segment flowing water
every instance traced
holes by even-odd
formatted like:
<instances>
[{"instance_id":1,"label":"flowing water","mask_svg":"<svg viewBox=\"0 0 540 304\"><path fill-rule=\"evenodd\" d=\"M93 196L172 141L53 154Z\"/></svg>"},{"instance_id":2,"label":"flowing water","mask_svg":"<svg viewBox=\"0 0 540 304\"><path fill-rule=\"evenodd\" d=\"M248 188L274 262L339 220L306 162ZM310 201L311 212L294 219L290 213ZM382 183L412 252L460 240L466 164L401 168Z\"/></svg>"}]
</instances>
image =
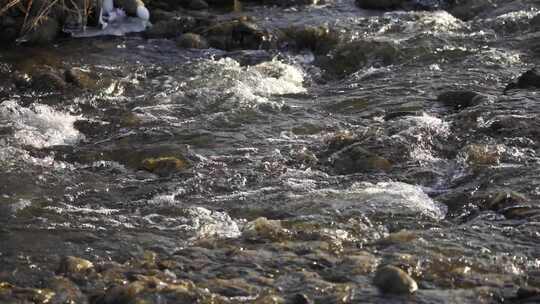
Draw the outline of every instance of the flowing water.
<instances>
[{"instance_id":1,"label":"flowing water","mask_svg":"<svg viewBox=\"0 0 540 304\"><path fill-rule=\"evenodd\" d=\"M246 8L246 12L269 28L290 25L329 25L345 40L379 42L363 49L367 58L345 75L329 75L310 51L234 51L178 49L172 41L134 36L67 40L49 49L16 48L0 51L0 280L21 286L39 287L55 273L63 255L80 256L95 262L131 260L151 251L178 264L172 273L234 303L250 303L261 294L274 293L288 299L302 292L319 303L398 303L412 301L423 303L491 303L513 298L519 286L540 287L540 164L539 157L540 98L534 90L503 91L507 83L535 64L539 57L537 27L531 20L538 14L535 3L464 22L443 11L374 13L355 8L353 1L337 0L324 5L295 8ZM99 90L69 90L43 94L19 88L7 80L13 72L37 64L79 67L99 75ZM406 268L420 286L414 296L382 296L372 283L374 269L385 263ZM486 96L480 104L462 109L450 108L435 99L446 90L473 90ZM173 168L149 171L144 159L174 156ZM380 46L394 50L390 60L383 60L374 52ZM368 168L355 158L370 152ZM87 282L83 291L99 288Z\"/></svg>"}]
</instances>

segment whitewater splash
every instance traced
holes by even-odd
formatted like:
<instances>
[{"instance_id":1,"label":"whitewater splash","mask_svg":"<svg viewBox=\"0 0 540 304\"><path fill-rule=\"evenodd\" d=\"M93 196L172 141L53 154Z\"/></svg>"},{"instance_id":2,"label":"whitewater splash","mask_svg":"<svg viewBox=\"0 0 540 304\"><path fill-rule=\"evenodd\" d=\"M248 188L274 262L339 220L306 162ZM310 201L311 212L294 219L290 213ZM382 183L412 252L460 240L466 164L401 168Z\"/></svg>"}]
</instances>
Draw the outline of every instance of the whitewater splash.
<instances>
[{"instance_id":1,"label":"whitewater splash","mask_svg":"<svg viewBox=\"0 0 540 304\"><path fill-rule=\"evenodd\" d=\"M74 122L80 118L80 116L75 116L62 112L57 111L48 106L40 104L36 104L29 108L22 107L12 100L8 100L0 103L0 124L6 126L14 130L14 138L21 144L41 148L58 145L71 145L75 144L85 137L74 128Z\"/></svg>"}]
</instances>

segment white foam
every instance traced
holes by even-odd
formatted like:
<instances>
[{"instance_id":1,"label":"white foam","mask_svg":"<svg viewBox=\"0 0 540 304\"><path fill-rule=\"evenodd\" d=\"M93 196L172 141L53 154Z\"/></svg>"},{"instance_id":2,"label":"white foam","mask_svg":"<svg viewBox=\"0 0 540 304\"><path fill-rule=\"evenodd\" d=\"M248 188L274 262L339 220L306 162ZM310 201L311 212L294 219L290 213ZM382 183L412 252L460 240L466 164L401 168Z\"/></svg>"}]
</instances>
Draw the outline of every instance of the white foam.
<instances>
[{"instance_id":1,"label":"white foam","mask_svg":"<svg viewBox=\"0 0 540 304\"><path fill-rule=\"evenodd\" d=\"M323 201L328 203L339 210L351 208L369 213L370 212L395 214L406 215L423 215L438 220L445 218L447 210L446 206L433 201L422 189L421 187L401 182L382 182L374 184L367 182L354 183L349 189L342 190L330 189L321 189L312 194L323 197Z\"/></svg>"},{"instance_id":2,"label":"white foam","mask_svg":"<svg viewBox=\"0 0 540 304\"><path fill-rule=\"evenodd\" d=\"M47 147L57 145L73 145L85 137L74 128L73 123L81 116L74 116L67 113L56 111L47 105L37 104L30 108L22 107L12 100L8 100L0 103L0 120L5 122L14 129L14 137L20 144L33 146L37 148Z\"/></svg>"}]
</instances>

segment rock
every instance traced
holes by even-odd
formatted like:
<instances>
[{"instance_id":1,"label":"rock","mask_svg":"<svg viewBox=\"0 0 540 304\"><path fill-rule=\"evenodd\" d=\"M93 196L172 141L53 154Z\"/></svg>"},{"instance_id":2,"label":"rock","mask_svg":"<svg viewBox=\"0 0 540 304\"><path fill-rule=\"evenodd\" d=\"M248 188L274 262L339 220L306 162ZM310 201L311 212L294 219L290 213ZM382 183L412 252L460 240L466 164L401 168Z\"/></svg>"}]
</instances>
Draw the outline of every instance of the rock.
<instances>
[{"instance_id":1,"label":"rock","mask_svg":"<svg viewBox=\"0 0 540 304\"><path fill-rule=\"evenodd\" d=\"M155 24L150 28L145 31L145 36L148 38L175 38L186 32L190 32L197 26L197 22L195 18L186 16L179 17L175 17L174 19L160 21Z\"/></svg>"},{"instance_id":2,"label":"rock","mask_svg":"<svg viewBox=\"0 0 540 304\"><path fill-rule=\"evenodd\" d=\"M134 301L138 294L142 293L146 288L146 283L141 281L137 281L124 285L119 285L111 287L107 290L103 299L103 304L110 304L131 303Z\"/></svg>"},{"instance_id":3,"label":"rock","mask_svg":"<svg viewBox=\"0 0 540 304\"><path fill-rule=\"evenodd\" d=\"M504 191L502 192L496 193L491 196L493 198L487 202L486 208L494 211L498 211L508 207L512 207L523 204L528 202L528 199L523 195L519 193L513 191L509 192Z\"/></svg>"},{"instance_id":4,"label":"rock","mask_svg":"<svg viewBox=\"0 0 540 304\"><path fill-rule=\"evenodd\" d=\"M35 72L35 73L31 78L31 88L37 91L42 92L60 91L65 89L67 86L67 84L63 77L58 74L52 70L40 70Z\"/></svg>"},{"instance_id":5,"label":"rock","mask_svg":"<svg viewBox=\"0 0 540 304\"><path fill-rule=\"evenodd\" d=\"M273 37L269 33L259 28L254 22L249 20L246 18L241 18L227 21L219 22L211 26L204 31L203 35L207 37L210 45L215 48L226 50L251 49L257 49L269 47L268 43L272 43Z\"/></svg>"},{"instance_id":6,"label":"rock","mask_svg":"<svg viewBox=\"0 0 540 304\"><path fill-rule=\"evenodd\" d=\"M182 35L176 40L176 42L177 46L182 48L199 49L205 49L209 47L208 43L205 38L197 34L191 33L186 33Z\"/></svg>"},{"instance_id":7,"label":"rock","mask_svg":"<svg viewBox=\"0 0 540 304\"><path fill-rule=\"evenodd\" d=\"M93 89L97 88L97 79L94 79L93 75L86 71L80 68L69 68L65 73L65 78L68 83L72 83L80 88L85 89Z\"/></svg>"},{"instance_id":8,"label":"rock","mask_svg":"<svg viewBox=\"0 0 540 304\"><path fill-rule=\"evenodd\" d=\"M313 304L314 302L314 301L310 299L307 295L299 293L292 297L291 301L288 303L293 304Z\"/></svg>"},{"instance_id":9,"label":"rock","mask_svg":"<svg viewBox=\"0 0 540 304\"><path fill-rule=\"evenodd\" d=\"M397 9L412 10L431 10L440 9L445 7L448 1L442 0L356 0L356 4L361 8L367 9L384 10L393 10Z\"/></svg>"},{"instance_id":10,"label":"rock","mask_svg":"<svg viewBox=\"0 0 540 304\"><path fill-rule=\"evenodd\" d=\"M340 174L347 174L360 172L379 171L389 171L392 167L391 162L383 157L377 155L361 147L360 144L354 144L334 154L331 158L332 167Z\"/></svg>"},{"instance_id":11,"label":"rock","mask_svg":"<svg viewBox=\"0 0 540 304\"><path fill-rule=\"evenodd\" d=\"M499 163L504 148L500 146L496 145L472 144L465 147L465 157L467 162L471 165L478 166L495 165Z\"/></svg>"},{"instance_id":12,"label":"rock","mask_svg":"<svg viewBox=\"0 0 540 304\"><path fill-rule=\"evenodd\" d=\"M410 294L415 292L418 288L416 281L412 278L405 272L399 268L391 265L385 265L387 266L380 267L377 271L373 282L383 293L402 294Z\"/></svg>"},{"instance_id":13,"label":"rock","mask_svg":"<svg viewBox=\"0 0 540 304\"><path fill-rule=\"evenodd\" d=\"M354 255L349 255L344 259L343 264L346 268L348 273L355 275L366 275L375 271L380 262L378 258L372 254L368 252L364 251L359 252L352 254Z\"/></svg>"},{"instance_id":14,"label":"rock","mask_svg":"<svg viewBox=\"0 0 540 304\"><path fill-rule=\"evenodd\" d=\"M80 258L72 256L68 256L63 258L58 269L57 273L62 274L68 275L75 274L83 274L88 272L94 269L93 263L87 260Z\"/></svg>"},{"instance_id":15,"label":"rock","mask_svg":"<svg viewBox=\"0 0 540 304\"><path fill-rule=\"evenodd\" d=\"M64 277L59 276L55 276L47 282L47 287L54 291L54 296L51 303L87 303L87 300L78 287L70 280Z\"/></svg>"},{"instance_id":16,"label":"rock","mask_svg":"<svg viewBox=\"0 0 540 304\"><path fill-rule=\"evenodd\" d=\"M328 56L320 58L318 64L323 68L331 75L339 77L345 76L357 71L363 67L370 66L385 66L390 65L398 61L402 57L395 43L387 41L365 40L361 40L345 44L332 51Z\"/></svg>"},{"instance_id":17,"label":"rock","mask_svg":"<svg viewBox=\"0 0 540 304\"><path fill-rule=\"evenodd\" d=\"M521 287L517 290L516 295L517 299L522 300L529 300L532 298L534 298L540 301L540 290L539 288L529 287Z\"/></svg>"},{"instance_id":18,"label":"rock","mask_svg":"<svg viewBox=\"0 0 540 304\"><path fill-rule=\"evenodd\" d=\"M536 68L527 71L520 76L513 82L509 83L504 90L504 92L514 89L535 89L540 88L540 71Z\"/></svg>"},{"instance_id":19,"label":"rock","mask_svg":"<svg viewBox=\"0 0 540 304\"><path fill-rule=\"evenodd\" d=\"M160 157L158 158L147 158L142 161L142 168L150 172L155 173L159 175L166 175L186 169L188 165L187 161L180 159L176 157Z\"/></svg>"},{"instance_id":20,"label":"rock","mask_svg":"<svg viewBox=\"0 0 540 304\"><path fill-rule=\"evenodd\" d=\"M475 106L484 103L489 99L487 97L481 94L472 91L462 90L464 91L459 90L457 91L446 91L440 94L437 98L437 100L446 106L451 107L458 111L468 107Z\"/></svg>"},{"instance_id":21,"label":"rock","mask_svg":"<svg viewBox=\"0 0 540 304\"><path fill-rule=\"evenodd\" d=\"M207 2L203 0L190 0L188 3L187 7L190 9L195 10L200 10L207 9L209 6Z\"/></svg>"},{"instance_id":22,"label":"rock","mask_svg":"<svg viewBox=\"0 0 540 304\"><path fill-rule=\"evenodd\" d=\"M490 11L498 7L498 1L490 0L450 0L448 5L447 11L455 17L466 21L472 19L478 15L484 12Z\"/></svg>"},{"instance_id":23,"label":"rock","mask_svg":"<svg viewBox=\"0 0 540 304\"><path fill-rule=\"evenodd\" d=\"M57 38L60 31L60 27L59 23L56 19L48 17L29 32L24 35L17 40L20 42L24 42L24 43L37 45L42 44L49 44L53 42Z\"/></svg>"},{"instance_id":24,"label":"rock","mask_svg":"<svg viewBox=\"0 0 540 304\"><path fill-rule=\"evenodd\" d=\"M250 222L246 223L242 232L243 236L248 239L253 240L267 239L276 241L285 239L291 234L287 229L283 228L279 220L269 220L264 217L260 217Z\"/></svg>"},{"instance_id":25,"label":"rock","mask_svg":"<svg viewBox=\"0 0 540 304\"><path fill-rule=\"evenodd\" d=\"M319 54L326 54L336 46L339 42L340 38L337 32L331 30L325 26L302 26L300 27L291 27L284 30L283 31L285 35L285 41L279 44L287 43L289 48L300 50L307 49Z\"/></svg>"}]
</instances>

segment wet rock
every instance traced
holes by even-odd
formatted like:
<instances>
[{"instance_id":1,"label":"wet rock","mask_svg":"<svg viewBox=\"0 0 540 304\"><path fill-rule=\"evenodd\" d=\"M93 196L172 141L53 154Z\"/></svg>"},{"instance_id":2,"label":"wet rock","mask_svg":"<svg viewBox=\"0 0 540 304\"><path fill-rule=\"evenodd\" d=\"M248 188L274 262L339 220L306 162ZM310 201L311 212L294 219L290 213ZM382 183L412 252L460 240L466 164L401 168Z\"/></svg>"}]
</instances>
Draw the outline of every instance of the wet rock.
<instances>
[{"instance_id":1,"label":"wet rock","mask_svg":"<svg viewBox=\"0 0 540 304\"><path fill-rule=\"evenodd\" d=\"M343 264L346 268L348 273L355 275L365 275L371 273L376 270L376 269L379 264L380 259L375 256L369 252L361 251L348 256L344 259Z\"/></svg>"},{"instance_id":2,"label":"wet rock","mask_svg":"<svg viewBox=\"0 0 540 304\"><path fill-rule=\"evenodd\" d=\"M125 285L117 286L112 287L107 290L103 299L103 304L109 304L132 303L136 297L146 289L146 283L140 281L136 281Z\"/></svg>"},{"instance_id":3,"label":"wet rock","mask_svg":"<svg viewBox=\"0 0 540 304\"><path fill-rule=\"evenodd\" d=\"M87 300L78 287L73 282L68 279L64 277L59 276L55 276L47 282L47 287L54 291L54 296L51 301L51 303L87 303Z\"/></svg>"},{"instance_id":4,"label":"wet rock","mask_svg":"<svg viewBox=\"0 0 540 304\"><path fill-rule=\"evenodd\" d=\"M35 45L46 44L52 43L58 36L60 32L60 27L59 23L56 19L52 18L45 18L45 20L40 23L34 28L17 40L20 42L23 42L29 44Z\"/></svg>"},{"instance_id":5,"label":"wet rock","mask_svg":"<svg viewBox=\"0 0 540 304\"><path fill-rule=\"evenodd\" d=\"M296 295L291 298L291 300L287 303L294 304L311 304L316 303L306 295L304 294L296 294Z\"/></svg>"},{"instance_id":6,"label":"wet rock","mask_svg":"<svg viewBox=\"0 0 540 304\"><path fill-rule=\"evenodd\" d=\"M457 91L446 91L442 93L437 97L437 101L440 102L446 106L451 107L455 110L458 111L468 107L475 106L484 103L489 99L487 97L473 91L459 90Z\"/></svg>"},{"instance_id":7,"label":"wet rock","mask_svg":"<svg viewBox=\"0 0 540 304\"><path fill-rule=\"evenodd\" d=\"M174 38L178 37L182 34L187 32L191 32L197 26L197 22L195 18L187 16L182 16L178 17L174 17L174 19L166 20L159 21L150 28L144 32L147 38Z\"/></svg>"},{"instance_id":8,"label":"wet rock","mask_svg":"<svg viewBox=\"0 0 540 304\"><path fill-rule=\"evenodd\" d=\"M465 158L468 163L475 166L495 165L499 163L504 148L497 145L472 144L465 147Z\"/></svg>"},{"instance_id":9,"label":"wet rock","mask_svg":"<svg viewBox=\"0 0 540 304\"><path fill-rule=\"evenodd\" d=\"M536 68L527 71L521 75L513 82L507 85L504 91L515 89L536 89L540 88L540 71Z\"/></svg>"},{"instance_id":10,"label":"wet rock","mask_svg":"<svg viewBox=\"0 0 540 304\"><path fill-rule=\"evenodd\" d=\"M385 293L400 294L410 294L415 292L418 288L416 281L412 278L405 272L399 268L391 265L387 265L378 269L373 282L381 291Z\"/></svg>"},{"instance_id":11,"label":"wet rock","mask_svg":"<svg viewBox=\"0 0 540 304\"><path fill-rule=\"evenodd\" d=\"M271 34L263 30L255 23L252 20L245 18L238 19L220 22L211 26L204 31L203 35L208 39L209 43L212 47L225 50L254 49L267 48L273 39Z\"/></svg>"},{"instance_id":12,"label":"wet rock","mask_svg":"<svg viewBox=\"0 0 540 304\"><path fill-rule=\"evenodd\" d=\"M268 295L262 295L253 301L254 304L283 304L286 302L285 301L282 297L275 295L270 294Z\"/></svg>"},{"instance_id":13,"label":"wet rock","mask_svg":"<svg viewBox=\"0 0 540 304\"><path fill-rule=\"evenodd\" d=\"M182 48L201 49L205 49L209 47L208 43L205 38L197 34L191 33L186 33L182 35L176 40L176 42L177 46Z\"/></svg>"},{"instance_id":14,"label":"wet rock","mask_svg":"<svg viewBox=\"0 0 540 304\"><path fill-rule=\"evenodd\" d=\"M377 67L390 65L398 61L401 57L400 51L398 50L397 45L392 42L387 41L365 40L361 40L345 44L339 47L334 51L330 52L328 56L319 59L318 64L326 70L326 72L333 76L342 77L357 71L364 67L370 66Z\"/></svg>"},{"instance_id":15,"label":"wet rock","mask_svg":"<svg viewBox=\"0 0 540 304\"><path fill-rule=\"evenodd\" d=\"M351 145L357 141L359 140L353 135L350 132L342 131L334 134L328 138L325 141L328 147L328 151L332 153L340 150L347 146Z\"/></svg>"},{"instance_id":16,"label":"wet rock","mask_svg":"<svg viewBox=\"0 0 540 304\"><path fill-rule=\"evenodd\" d=\"M392 166L391 162L385 158L377 155L361 147L360 144L354 144L332 155L332 160L331 160L333 168L340 174L347 174L360 172L377 171L389 171Z\"/></svg>"},{"instance_id":17,"label":"wet rock","mask_svg":"<svg viewBox=\"0 0 540 304\"><path fill-rule=\"evenodd\" d=\"M68 256L63 258L58 269L57 273L62 274L70 275L75 274L83 274L88 272L94 269L93 263L87 260L80 258L72 256Z\"/></svg>"},{"instance_id":18,"label":"wet rock","mask_svg":"<svg viewBox=\"0 0 540 304\"><path fill-rule=\"evenodd\" d=\"M287 229L283 228L279 220L269 220L263 217L261 217L247 223L244 227L242 234L245 238L252 240L268 239L277 241L278 240L282 240L287 238L291 234Z\"/></svg>"},{"instance_id":19,"label":"wet rock","mask_svg":"<svg viewBox=\"0 0 540 304\"><path fill-rule=\"evenodd\" d=\"M503 192L496 193L490 196L493 198L489 201L488 200L486 207L491 210L497 211L509 207L520 205L528 202L528 199L523 195L519 193L513 191L507 192L505 191Z\"/></svg>"},{"instance_id":20,"label":"wet rock","mask_svg":"<svg viewBox=\"0 0 540 304\"><path fill-rule=\"evenodd\" d=\"M529 301L534 299L536 301L540 301L540 288L528 287L521 287L517 290L516 294L516 298L519 300L525 300Z\"/></svg>"},{"instance_id":21,"label":"wet rock","mask_svg":"<svg viewBox=\"0 0 540 304\"><path fill-rule=\"evenodd\" d=\"M279 44L287 43L288 48L299 50L307 49L319 54L326 54L336 46L341 41L338 33L329 29L327 26L306 26L291 27L284 30L284 42Z\"/></svg>"},{"instance_id":22,"label":"wet rock","mask_svg":"<svg viewBox=\"0 0 540 304\"><path fill-rule=\"evenodd\" d=\"M174 157L161 157L157 158L147 158L142 161L142 168L150 172L155 173L159 175L166 175L186 169L188 165L187 161Z\"/></svg>"},{"instance_id":23,"label":"wet rock","mask_svg":"<svg viewBox=\"0 0 540 304\"><path fill-rule=\"evenodd\" d=\"M69 68L65 73L65 78L68 83L71 83L83 89L93 89L97 88L97 83L99 82L95 79L93 75L86 71L80 68Z\"/></svg>"},{"instance_id":24,"label":"wet rock","mask_svg":"<svg viewBox=\"0 0 540 304\"><path fill-rule=\"evenodd\" d=\"M367 9L386 10L402 9L409 10L415 9L420 10L431 10L443 8L445 6L447 1L443 0L356 0L356 4L361 8Z\"/></svg>"},{"instance_id":25,"label":"wet rock","mask_svg":"<svg viewBox=\"0 0 540 304\"><path fill-rule=\"evenodd\" d=\"M380 243L385 245L396 244L402 244L409 243L417 239L418 237L416 233L412 231L404 230L400 230L400 231L392 233L391 233L386 237L382 240L381 239Z\"/></svg>"},{"instance_id":26,"label":"wet rock","mask_svg":"<svg viewBox=\"0 0 540 304\"><path fill-rule=\"evenodd\" d=\"M484 12L490 11L498 7L499 4L497 0L452 0L448 1L450 5L447 9L448 12L457 18L464 20L469 20Z\"/></svg>"},{"instance_id":27,"label":"wet rock","mask_svg":"<svg viewBox=\"0 0 540 304\"><path fill-rule=\"evenodd\" d=\"M67 83L61 75L55 71L51 70L41 70L34 73L31 78L31 88L37 91L42 92L46 92L59 91L63 90L67 87Z\"/></svg>"},{"instance_id":28,"label":"wet rock","mask_svg":"<svg viewBox=\"0 0 540 304\"><path fill-rule=\"evenodd\" d=\"M203 0L190 0L187 5L188 8L194 10L200 10L207 9L209 6L207 2Z\"/></svg>"}]
</instances>

